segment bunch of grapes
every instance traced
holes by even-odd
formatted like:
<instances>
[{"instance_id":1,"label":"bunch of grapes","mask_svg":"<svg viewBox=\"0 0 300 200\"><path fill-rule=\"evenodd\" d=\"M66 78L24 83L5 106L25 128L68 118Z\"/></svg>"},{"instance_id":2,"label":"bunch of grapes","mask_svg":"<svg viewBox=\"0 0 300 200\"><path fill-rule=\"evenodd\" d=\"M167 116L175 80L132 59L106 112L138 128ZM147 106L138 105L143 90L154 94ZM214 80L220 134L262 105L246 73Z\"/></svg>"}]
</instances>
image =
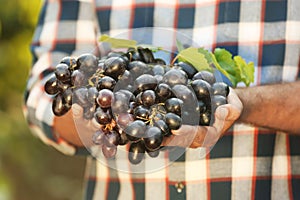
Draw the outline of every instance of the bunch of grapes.
<instances>
[{"instance_id":1,"label":"bunch of grapes","mask_svg":"<svg viewBox=\"0 0 300 200\"><path fill-rule=\"evenodd\" d=\"M229 86L222 82L217 82L214 74L208 71L197 71L190 63L180 62L168 66L165 61L159 58L155 58L150 48L137 47L139 48L130 48L125 52L111 52L101 59L90 53L82 54L78 58L66 57L56 66L54 73L45 84L45 91L53 96L52 110L55 115L61 116L68 112L74 103L79 104L84 110L83 118L90 120L94 118L99 123L101 128L97 130L91 139L95 145L99 145L105 157L112 158L117 154L117 146L129 144L129 161L133 164L138 164L143 160L146 153L151 157L158 157L164 137L169 137L173 130L178 130L183 124L209 126L214 122L214 113L217 107L227 103L227 96L229 92Z\"/></svg>"}]
</instances>

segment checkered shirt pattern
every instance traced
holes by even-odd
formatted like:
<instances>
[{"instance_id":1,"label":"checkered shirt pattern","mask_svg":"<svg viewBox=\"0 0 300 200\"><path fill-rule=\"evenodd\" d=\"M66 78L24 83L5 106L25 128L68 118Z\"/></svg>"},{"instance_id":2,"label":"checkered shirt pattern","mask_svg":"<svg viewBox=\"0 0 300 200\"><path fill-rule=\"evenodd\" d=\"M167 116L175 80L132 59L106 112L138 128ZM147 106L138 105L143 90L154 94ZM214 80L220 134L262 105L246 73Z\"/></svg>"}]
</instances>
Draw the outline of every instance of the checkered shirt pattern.
<instances>
[{"instance_id":1,"label":"checkered shirt pattern","mask_svg":"<svg viewBox=\"0 0 300 200\"><path fill-rule=\"evenodd\" d=\"M75 0L47 0L44 4L32 43L32 50L34 57L34 64L28 82L25 96L26 104L24 111L34 134L47 144L68 155L86 154L85 149L72 146L62 139L52 130L53 116L51 109L51 97L44 92L43 85L53 71L53 68L64 55L77 55L95 50L99 35L104 32L113 36L132 28L147 27L161 27L175 29L189 36L201 46L211 50L217 47L223 47L227 49L234 55L239 54L247 60L255 62L255 81L253 85L259 85L280 82L293 82L299 77L300 34L300 4L298 0L176 0L172 1L164 0ZM217 143L208 155L203 159L199 159L200 149L188 149L185 154L169 166L153 173L138 174L121 172L107 167L88 156L86 179L86 190L84 199L217 199L254 199L258 200L275 199L300 199L300 137L241 124L235 124ZM118 160L108 160L113 164L118 165ZM155 36L152 40L157 40L161 36ZM167 40L174 40L174 38L163 38ZM152 161L147 158L144 163Z\"/></svg>"}]
</instances>

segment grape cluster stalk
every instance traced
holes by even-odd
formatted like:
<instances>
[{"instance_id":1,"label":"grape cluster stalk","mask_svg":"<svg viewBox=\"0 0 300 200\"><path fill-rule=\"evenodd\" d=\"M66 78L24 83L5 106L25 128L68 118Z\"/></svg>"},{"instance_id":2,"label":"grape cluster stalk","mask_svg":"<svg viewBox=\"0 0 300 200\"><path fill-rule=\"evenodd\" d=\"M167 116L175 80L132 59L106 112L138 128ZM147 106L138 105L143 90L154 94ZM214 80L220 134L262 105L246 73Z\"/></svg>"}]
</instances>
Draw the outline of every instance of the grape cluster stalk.
<instances>
[{"instance_id":1,"label":"grape cluster stalk","mask_svg":"<svg viewBox=\"0 0 300 200\"><path fill-rule=\"evenodd\" d=\"M118 145L129 145L128 159L133 164L141 163L147 153L149 157L158 157L164 137L169 137L173 130L177 130L184 124L207 126L212 125L214 121L214 113L217 107L227 103L227 98L229 91L228 85L223 82L218 82L212 72L206 71L198 71L190 64L182 61L169 65L163 59L155 58L153 52L148 48L138 47L130 48L125 52L111 52L100 58L90 53L83 54L76 58L72 57L64 57L55 68L53 74L44 85L46 93L53 95L52 110L56 116L62 116L68 112L73 104L78 104L84 109L83 118L90 120L95 119L100 126L91 139L93 143L101 148L103 155L107 158L115 157ZM189 120L196 119L196 123Z\"/></svg>"}]
</instances>

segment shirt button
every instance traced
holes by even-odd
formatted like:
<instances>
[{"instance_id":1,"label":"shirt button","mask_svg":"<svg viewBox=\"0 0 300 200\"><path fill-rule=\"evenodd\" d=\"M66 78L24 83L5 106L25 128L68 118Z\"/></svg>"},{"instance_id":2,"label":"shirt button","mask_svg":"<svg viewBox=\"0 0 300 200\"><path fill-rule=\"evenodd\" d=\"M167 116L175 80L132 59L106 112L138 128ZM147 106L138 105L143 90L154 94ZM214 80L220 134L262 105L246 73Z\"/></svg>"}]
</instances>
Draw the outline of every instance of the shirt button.
<instances>
[{"instance_id":1,"label":"shirt button","mask_svg":"<svg viewBox=\"0 0 300 200\"><path fill-rule=\"evenodd\" d=\"M178 193L181 193L182 192L184 188L184 184L182 182L178 182L175 184L175 188L176 188Z\"/></svg>"}]
</instances>

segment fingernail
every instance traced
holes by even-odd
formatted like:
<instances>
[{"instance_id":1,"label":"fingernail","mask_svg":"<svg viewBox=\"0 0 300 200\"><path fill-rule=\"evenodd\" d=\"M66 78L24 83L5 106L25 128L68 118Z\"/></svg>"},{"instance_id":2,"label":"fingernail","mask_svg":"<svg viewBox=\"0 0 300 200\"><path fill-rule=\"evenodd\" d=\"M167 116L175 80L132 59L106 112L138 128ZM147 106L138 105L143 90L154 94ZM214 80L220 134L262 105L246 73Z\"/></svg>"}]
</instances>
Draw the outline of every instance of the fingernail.
<instances>
[{"instance_id":1,"label":"fingernail","mask_svg":"<svg viewBox=\"0 0 300 200\"><path fill-rule=\"evenodd\" d=\"M226 119L226 118L228 115L228 109L226 108L219 108L218 113L220 119Z\"/></svg>"}]
</instances>

